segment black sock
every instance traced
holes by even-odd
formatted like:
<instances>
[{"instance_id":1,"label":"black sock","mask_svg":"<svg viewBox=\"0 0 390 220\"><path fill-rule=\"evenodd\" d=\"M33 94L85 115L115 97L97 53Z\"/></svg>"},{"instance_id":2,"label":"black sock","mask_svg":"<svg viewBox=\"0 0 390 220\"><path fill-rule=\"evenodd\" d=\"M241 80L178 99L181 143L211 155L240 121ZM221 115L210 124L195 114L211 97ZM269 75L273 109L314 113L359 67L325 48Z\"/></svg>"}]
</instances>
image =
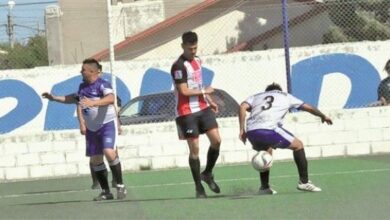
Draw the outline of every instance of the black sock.
<instances>
[{"instance_id":1,"label":"black sock","mask_svg":"<svg viewBox=\"0 0 390 220\"><path fill-rule=\"evenodd\" d=\"M93 183L94 183L98 182L95 172L93 168L93 164L91 163L89 163L91 176Z\"/></svg>"},{"instance_id":2,"label":"black sock","mask_svg":"<svg viewBox=\"0 0 390 220\"><path fill-rule=\"evenodd\" d=\"M264 172L260 172L260 176L261 186L262 189L266 189L270 187L269 184L269 177L270 171L268 170Z\"/></svg>"},{"instance_id":3,"label":"black sock","mask_svg":"<svg viewBox=\"0 0 390 220\"><path fill-rule=\"evenodd\" d=\"M302 149L295 151L293 151L294 160L297 166L300 179L301 183L307 183L308 181L308 165L304 150L302 147Z\"/></svg>"},{"instance_id":4,"label":"black sock","mask_svg":"<svg viewBox=\"0 0 390 220\"><path fill-rule=\"evenodd\" d=\"M104 192L110 192L109 187L108 181L107 178L107 170L104 163L102 163L100 164L93 167L93 168L96 175L97 180L98 180L101 187Z\"/></svg>"},{"instance_id":5,"label":"black sock","mask_svg":"<svg viewBox=\"0 0 390 220\"><path fill-rule=\"evenodd\" d=\"M207 157L207 162L206 167L204 171L206 173L212 173L212 169L213 169L219 156L219 149L214 149L210 147L209 146Z\"/></svg>"},{"instance_id":6,"label":"black sock","mask_svg":"<svg viewBox=\"0 0 390 220\"><path fill-rule=\"evenodd\" d=\"M112 171L113 178L116 182L117 184L122 185L123 183L122 175L121 164L118 158L117 158L113 161L109 162L111 171Z\"/></svg>"},{"instance_id":7,"label":"black sock","mask_svg":"<svg viewBox=\"0 0 390 220\"><path fill-rule=\"evenodd\" d=\"M200 162L199 158L194 159L190 157L189 160L189 164L191 171L196 187L199 187L201 185L200 174Z\"/></svg>"}]
</instances>

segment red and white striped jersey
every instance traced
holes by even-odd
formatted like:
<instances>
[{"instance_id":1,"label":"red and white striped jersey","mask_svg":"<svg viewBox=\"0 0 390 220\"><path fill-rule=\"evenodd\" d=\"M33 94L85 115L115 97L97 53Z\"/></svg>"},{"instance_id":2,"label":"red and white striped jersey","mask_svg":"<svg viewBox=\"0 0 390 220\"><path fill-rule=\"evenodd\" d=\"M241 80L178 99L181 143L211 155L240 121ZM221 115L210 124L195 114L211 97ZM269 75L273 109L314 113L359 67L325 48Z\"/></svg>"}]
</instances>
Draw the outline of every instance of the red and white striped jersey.
<instances>
[{"instance_id":1,"label":"red and white striped jersey","mask_svg":"<svg viewBox=\"0 0 390 220\"><path fill-rule=\"evenodd\" d=\"M200 58L196 57L192 60L189 60L182 55L175 62L172 66L171 70L171 74L174 82L176 84L186 83L189 89L202 89L203 85L202 76L201 62ZM176 106L176 117L191 114L203 110L209 106L204 96L205 95L185 96L179 93L175 86Z\"/></svg>"}]
</instances>

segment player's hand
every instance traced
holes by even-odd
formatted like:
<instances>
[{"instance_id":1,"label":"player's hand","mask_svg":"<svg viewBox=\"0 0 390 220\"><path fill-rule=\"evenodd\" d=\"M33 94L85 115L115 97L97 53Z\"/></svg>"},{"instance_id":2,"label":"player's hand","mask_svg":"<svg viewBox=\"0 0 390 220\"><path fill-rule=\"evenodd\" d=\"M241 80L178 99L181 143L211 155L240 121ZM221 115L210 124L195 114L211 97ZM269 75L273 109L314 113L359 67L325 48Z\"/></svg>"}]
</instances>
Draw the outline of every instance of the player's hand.
<instances>
[{"instance_id":1,"label":"player's hand","mask_svg":"<svg viewBox=\"0 0 390 220\"><path fill-rule=\"evenodd\" d=\"M81 135L85 135L86 133L86 129L87 131L85 124L81 123L83 124L80 124L80 131Z\"/></svg>"},{"instance_id":2,"label":"player's hand","mask_svg":"<svg viewBox=\"0 0 390 220\"><path fill-rule=\"evenodd\" d=\"M94 101L85 97L83 97L79 102L80 105L85 108L93 107L94 105Z\"/></svg>"},{"instance_id":3,"label":"player's hand","mask_svg":"<svg viewBox=\"0 0 390 220\"><path fill-rule=\"evenodd\" d=\"M214 88L210 87L212 86L208 86L204 88L203 89L206 94L210 94L214 92Z\"/></svg>"},{"instance_id":4,"label":"player's hand","mask_svg":"<svg viewBox=\"0 0 390 220\"><path fill-rule=\"evenodd\" d=\"M47 92L43 92L45 93L42 93L42 97L47 99L51 101L55 99L54 98L53 95Z\"/></svg>"},{"instance_id":5,"label":"player's hand","mask_svg":"<svg viewBox=\"0 0 390 220\"><path fill-rule=\"evenodd\" d=\"M245 130L240 130L239 137L239 138L244 144L245 146L247 138Z\"/></svg>"},{"instance_id":6,"label":"player's hand","mask_svg":"<svg viewBox=\"0 0 390 220\"><path fill-rule=\"evenodd\" d=\"M214 113L218 113L219 111L219 107L218 106L215 102L211 102L210 105L211 109Z\"/></svg>"},{"instance_id":7,"label":"player's hand","mask_svg":"<svg viewBox=\"0 0 390 220\"><path fill-rule=\"evenodd\" d=\"M333 123L331 119L329 117L325 116L326 117L322 117L321 120L323 124L324 122L328 124L328 125L332 125Z\"/></svg>"}]
</instances>

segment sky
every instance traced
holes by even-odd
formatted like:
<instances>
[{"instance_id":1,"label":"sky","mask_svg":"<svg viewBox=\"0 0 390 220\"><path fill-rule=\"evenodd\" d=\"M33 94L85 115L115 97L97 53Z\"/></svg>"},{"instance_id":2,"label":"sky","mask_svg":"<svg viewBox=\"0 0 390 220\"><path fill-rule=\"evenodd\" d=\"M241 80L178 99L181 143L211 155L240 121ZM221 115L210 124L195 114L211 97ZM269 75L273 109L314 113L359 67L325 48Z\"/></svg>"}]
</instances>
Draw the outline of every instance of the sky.
<instances>
[{"instance_id":1,"label":"sky","mask_svg":"<svg viewBox=\"0 0 390 220\"><path fill-rule=\"evenodd\" d=\"M21 25L14 27L15 41L25 42L32 36L37 35L37 28L43 30L45 29L44 22L44 15L45 7L51 5L56 5L57 0L12 0L16 3L11 13L13 18L14 25ZM8 36L6 32L6 28L8 11L8 0L0 0L0 43L8 43ZM27 27L20 27L25 26Z\"/></svg>"}]
</instances>

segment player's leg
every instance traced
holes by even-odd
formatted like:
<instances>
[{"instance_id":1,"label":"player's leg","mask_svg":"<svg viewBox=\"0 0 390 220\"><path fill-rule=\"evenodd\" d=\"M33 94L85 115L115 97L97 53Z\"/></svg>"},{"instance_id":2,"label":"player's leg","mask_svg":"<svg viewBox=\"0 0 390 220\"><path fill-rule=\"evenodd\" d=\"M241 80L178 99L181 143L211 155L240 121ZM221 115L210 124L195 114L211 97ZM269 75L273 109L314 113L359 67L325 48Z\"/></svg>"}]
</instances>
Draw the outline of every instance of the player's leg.
<instances>
[{"instance_id":1,"label":"player's leg","mask_svg":"<svg viewBox=\"0 0 390 220\"><path fill-rule=\"evenodd\" d=\"M195 184L196 196L198 198L203 198L207 197L205 193L204 189L201 183L200 174L199 146L199 142L198 135L199 137L198 119L197 117L198 113L192 114L176 118L176 123L179 136L180 140L186 140L189 148L189 164L192 176Z\"/></svg>"},{"instance_id":2,"label":"player's leg","mask_svg":"<svg viewBox=\"0 0 390 220\"><path fill-rule=\"evenodd\" d=\"M120 199L124 199L126 196L127 191L123 183L121 163L117 154L116 147L116 142L117 132L116 123L117 122L113 121L106 124L100 129L101 133L100 132L102 144L104 150L104 154L109 164L113 177L115 180L117 184L116 186L117 190L117 198Z\"/></svg>"},{"instance_id":3,"label":"player's leg","mask_svg":"<svg viewBox=\"0 0 390 220\"><path fill-rule=\"evenodd\" d=\"M214 176L212 172L213 169L219 156L221 141L221 140L218 128L214 128L212 129L207 131L206 133L208 138L210 142L210 144L207 155L207 161L205 169L201 174L201 179L208 184L209 188L214 192L216 193L220 193L220 189L218 185L214 180Z\"/></svg>"},{"instance_id":4,"label":"player's leg","mask_svg":"<svg viewBox=\"0 0 390 220\"><path fill-rule=\"evenodd\" d=\"M265 150L271 154L273 153L272 147L281 147L282 145L286 145L286 148L291 142L286 141L283 137L273 130L265 129L258 129L252 130L247 132L247 137L249 141L252 145L253 149L257 151ZM259 172L260 180L261 185L259 189L258 194L262 195L267 194L276 194L277 192L271 188L269 182L270 170L265 170L267 171Z\"/></svg>"},{"instance_id":5,"label":"player's leg","mask_svg":"<svg viewBox=\"0 0 390 220\"><path fill-rule=\"evenodd\" d=\"M189 164L192 176L195 184L196 196L198 198L203 198L207 197L207 196L203 187L201 183L200 172L199 148L199 139L197 138L187 138L187 142L189 149L190 153L189 154Z\"/></svg>"},{"instance_id":6,"label":"player's leg","mask_svg":"<svg viewBox=\"0 0 390 220\"><path fill-rule=\"evenodd\" d=\"M294 161L295 161L298 171L299 175L299 179L300 179L298 184L297 189L305 191L318 192L322 189L316 186L312 183L311 182L308 177L308 164L303 144L299 139L295 138L294 138L289 147L293 152Z\"/></svg>"},{"instance_id":7,"label":"player's leg","mask_svg":"<svg viewBox=\"0 0 390 220\"><path fill-rule=\"evenodd\" d=\"M101 194L94 198L95 201L105 200L109 200L113 199L113 196L110 191L107 176L107 169L103 160L103 155L95 155L91 157L94 172L102 190Z\"/></svg>"},{"instance_id":8,"label":"player's leg","mask_svg":"<svg viewBox=\"0 0 390 220\"><path fill-rule=\"evenodd\" d=\"M89 165L90 171L92 182L91 189L99 189L100 187L100 186L95 173L93 169L93 164L90 159Z\"/></svg>"},{"instance_id":9,"label":"player's leg","mask_svg":"<svg viewBox=\"0 0 390 220\"><path fill-rule=\"evenodd\" d=\"M112 195L110 191L107 179L107 170L105 165L103 161L103 149L101 146L98 136L98 131L95 132L87 130L86 134L87 146L86 151L86 155L90 157L90 163L92 164L94 175L95 173L96 178L99 183L102 190L102 193L97 197L93 199L97 201L100 200L106 200L113 199Z\"/></svg>"},{"instance_id":10,"label":"player's leg","mask_svg":"<svg viewBox=\"0 0 390 220\"><path fill-rule=\"evenodd\" d=\"M261 185L259 189L258 194L263 195L270 194L270 195L278 193L276 191L271 188L269 183L270 169L267 170L262 172L259 172L260 179ZM265 147L267 148L262 148L264 149L272 155L273 150L272 147Z\"/></svg>"},{"instance_id":11,"label":"player's leg","mask_svg":"<svg viewBox=\"0 0 390 220\"><path fill-rule=\"evenodd\" d=\"M117 183L113 175L112 177L111 186L112 188L116 188L117 187ZM118 149L116 146L116 152L117 158L119 158Z\"/></svg>"},{"instance_id":12,"label":"player's leg","mask_svg":"<svg viewBox=\"0 0 390 220\"><path fill-rule=\"evenodd\" d=\"M207 155L207 161L205 169L201 174L201 179L206 182L211 190L216 193L220 193L220 188L214 180L214 175L213 177L212 171L214 167L219 156L221 140L215 114L209 107L199 113L199 128L201 134L206 133L209 140L210 144Z\"/></svg>"}]
</instances>

